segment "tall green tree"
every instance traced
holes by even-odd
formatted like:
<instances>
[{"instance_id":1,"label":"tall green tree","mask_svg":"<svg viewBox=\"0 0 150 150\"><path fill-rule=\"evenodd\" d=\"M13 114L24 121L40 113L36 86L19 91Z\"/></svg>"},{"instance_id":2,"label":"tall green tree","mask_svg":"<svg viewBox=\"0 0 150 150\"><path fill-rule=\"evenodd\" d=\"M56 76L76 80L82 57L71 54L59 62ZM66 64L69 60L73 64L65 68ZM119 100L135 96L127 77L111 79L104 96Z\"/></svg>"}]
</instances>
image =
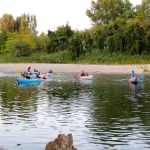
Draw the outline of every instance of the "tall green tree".
<instances>
[{"instance_id":1,"label":"tall green tree","mask_svg":"<svg viewBox=\"0 0 150 150\"><path fill-rule=\"evenodd\" d=\"M97 23L108 24L112 22L118 17L122 16L126 11L131 10L131 6L132 6L130 2L128 1L130 0L98 0L96 1L92 1L91 5L91 9L87 10L86 12L87 16L91 19L93 23Z\"/></svg>"},{"instance_id":2,"label":"tall green tree","mask_svg":"<svg viewBox=\"0 0 150 150\"><path fill-rule=\"evenodd\" d=\"M107 31L105 25L101 24L95 24L91 29L92 38L94 42L94 48L100 49L102 51L105 47L105 45L106 41L105 43L107 36Z\"/></svg>"},{"instance_id":3,"label":"tall green tree","mask_svg":"<svg viewBox=\"0 0 150 150\"><path fill-rule=\"evenodd\" d=\"M36 35L38 33L36 29L37 25L37 20L35 15L31 15L29 19L29 26L31 33L32 33Z\"/></svg>"},{"instance_id":4,"label":"tall green tree","mask_svg":"<svg viewBox=\"0 0 150 150\"><path fill-rule=\"evenodd\" d=\"M68 49L69 39L73 34L73 32L71 28L68 24L68 23L65 25L57 27L57 30L55 31L54 32L49 30L48 33L49 40L48 49L49 52L54 52L63 51Z\"/></svg>"},{"instance_id":5,"label":"tall green tree","mask_svg":"<svg viewBox=\"0 0 150 150\"><path fill-rule=\"evenodd\" d=\"M12 15L10 14L5 14L1 17L3 18L0 18L0 32L13 32L14 31L15 21Z\"/></svg>"},{"instance_id":6,"label":"tall green tree","mask_svg":"<svg viewBox=\"0 0 150 150\"><path fill-rule=\"evenodd\" d=\"M48 30L48 42L47 51L48 53L52 53L56 52L56 50L58 46L57 38L56 37L55 32L54 32L50 30Z\"/></svg>"},{"instance_id":7,"label":"tall green tree","mask_svg":"<svg viewBox=\"0 0 150 150\"><path fill-rule=\"evenodd\" d=\"M25 33L29 33L30 32L29 25L29 16L25 14L23 14L20 18L20 23L19 32L25 34Z\"/></svg>"},{"instance_id":8,"label":"tall green tree","mask_svg":"<svg viewBox=\"0 0 150 150\"><path fill-rule=\"evenodd\" d=\"M125 34L126 30L125 32L125 27L127 22L125 18L118 17L118 18L113 21L113 22L106 26L107 33L107 37L105 43L110 52L126 52L125 45L127 44L126 42L126 38L127 38Z\"/></svg>"},{"instance_id":9,"label":"tall green tree","mask_svg":"<svg viewBox=\"0 0 150 150\"><path fill-rule=\"evenodd\" d=\"M27 56L31 55L30 49L27 43L24 42L20 40L14 39L15 40L11 40L7 41L6 45L7 49L10 49L10 53L8 53L12 56L19 57L23 56Z\"/></svg>"},{"instance_id":10,"label":"tall green tree","mask_svg":"<svg viewBox=\"0 0 150 150\"><path fill-rule=\"evenodd\" d=\"M73 32L71 28L68 24L68 22L64 27L64 25L57 28L57 30L55 32L55 40L56 40L58 45L57 50L58 51L62 51L67 49L68 41L69 43L69 38L72 36Z\"/></svg>"},{"instance_id":11,"label":"tall green tree","mask_svg":"<svg viewBox=\"0 0 150 150\"><path fill-rule=\"evenodd\" d=\"M140 19L145 19L146 18L150 20L150 0L142 0L142 4L137 6L137 14Z\"/></svg>"},{"instance_id":12,"label":"tall green tree","mask_svg":"<svg viewBox=\"0 0 150 150\"><path fill-rule=\"evenodd\" d=\"M38 37L38 39L39 47L38 45L40 52L46 53L48 49L49 38L48 37L45 33L41 33Z\"/></svg>"},{"instance_id":13,"label":"tall green tree","mask_svg":"<svg viewBox=\"0 0 150 150\"><path fill-rule=\"evenodd\" d=\"M2 53L2 50L5 49L5 44L7 40L7 33L5 32L1 32L0 35L0 53Z\"/></svg>"},{"instance_id":14,"label":"tall green tree","mask_svg":"<svg viewBox=\"0 0 150 150\"><path fill-rule=\"evenodd\" d=\"M71 52L72 56L72 61L77 60L75 59L79 58L79 56L83 54L84 50L83 46L83 42L82 39L83 41L82 35L79 31L75 31L71 38L69 40L69 48Z\"/></svg>"},{"instance_id":15,"label":"tall green tree","mask_svg":"<svg viewBox=\"0 0 150 150\"><path fill-rule=\"evenodd\" d=\"M85 30L81 32L82 36L82 42L84 53L88 52L92 52L91 51L94 47L94 40L92 36L91 30Z\"/></svg>"},{"instance_id":16,"label":"tall green tree","mask_svg":"<svg viewBox=\"0 0 150 150\"><path fill-rule=\"evenodd\" d=\"M31 17L28 13L28 15L24 14L19 18L18 19L16 23L18 26L19 24L19 31L24 34L25 33L29 33L37 35L35 34L37 34L37 30L36 29L37 25L36 16L35 15L31 15ZM20 24L19 22L20 20Z\"/></svg>"},{"instance_id":17,"label":"tall green tree","mask_svg":"<svg viewBox=\"0 0 150 150\"><path fill-rule=\"evenodd\" d=\"M21 17L17 17L15 20L15 25L14 30L15 32L19 32L21 20Z\"/></svg>"}]
</instances>

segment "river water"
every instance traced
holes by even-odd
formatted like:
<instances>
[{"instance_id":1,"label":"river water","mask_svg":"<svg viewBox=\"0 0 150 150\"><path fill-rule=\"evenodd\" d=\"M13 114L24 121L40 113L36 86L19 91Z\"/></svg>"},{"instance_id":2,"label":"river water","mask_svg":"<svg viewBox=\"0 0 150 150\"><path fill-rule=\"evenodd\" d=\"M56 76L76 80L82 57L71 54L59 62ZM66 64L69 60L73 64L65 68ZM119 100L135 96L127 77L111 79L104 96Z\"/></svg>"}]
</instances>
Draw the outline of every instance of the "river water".
<instances>
[{"instance_id":1,"label":"river water","mask_svg":"<svg viewBox=\"0 0 150 150\"><path fill-rule=\"evenodd\" d=\"M17 85L17 75L7 74L0 74L0 150L44 150L46 143L56 138L58 134L65 134L72 133L75 147L79 150L101 150L105 149L118 150L143 150L150 149L150 77L146 76L143 82L136 85L128 84L127 75L115 75L95 74L93 80L80 80L74 79L72 74L60 74L52 77L52 79L37 85L33 84L29 85Z\"/></svg>"}]
</instances>

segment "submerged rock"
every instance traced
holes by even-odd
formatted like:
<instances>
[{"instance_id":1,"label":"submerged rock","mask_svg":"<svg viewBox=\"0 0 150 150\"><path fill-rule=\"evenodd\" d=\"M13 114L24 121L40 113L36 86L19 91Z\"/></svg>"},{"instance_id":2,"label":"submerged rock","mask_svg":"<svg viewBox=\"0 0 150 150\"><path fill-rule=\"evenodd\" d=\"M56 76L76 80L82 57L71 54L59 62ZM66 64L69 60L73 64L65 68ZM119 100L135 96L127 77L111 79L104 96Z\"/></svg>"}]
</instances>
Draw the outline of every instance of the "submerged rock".
<instances>
[{"instance_id":1,"label":"submerged rock","mask_svg":"<svg viewBox=\"0 0 150 150\"><path fill-rule=\"evenodd\" d=\"M65 136L64 134L59 134L57 138L53 141L51 141L48 143L47 144L45 150L76 150L78 149L74 148L73 143L73 139L72 134L69 134Z\"/></svg>"}]
</instances>

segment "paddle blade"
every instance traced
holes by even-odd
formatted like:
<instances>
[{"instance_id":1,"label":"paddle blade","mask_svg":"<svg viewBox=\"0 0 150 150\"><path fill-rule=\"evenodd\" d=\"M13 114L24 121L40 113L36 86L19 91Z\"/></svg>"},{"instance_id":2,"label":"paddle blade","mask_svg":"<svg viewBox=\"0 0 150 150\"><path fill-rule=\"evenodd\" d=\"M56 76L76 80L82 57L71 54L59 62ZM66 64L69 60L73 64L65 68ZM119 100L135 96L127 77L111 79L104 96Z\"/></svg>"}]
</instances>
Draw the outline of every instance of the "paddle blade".
<instances>
[{"instance_id":1,"label":"paddle blade","mask_svg":"<svg viewBox=\"0 0 150 150\"><path fill-rule=\"evenodd\" d=\"M141 74L140 79L144 79L145 77L146 76L142 75Z\"/></svg>"},{"instance_id":2,"label":"paddle blade","mask_svg":"<svg viewBox=\"0 0 150 150\"><path fill-rule=\"evenodd\" d=\"M15 69L20 72L22 72L22 70L18 67Z\"/></svg>"}]
</instances>

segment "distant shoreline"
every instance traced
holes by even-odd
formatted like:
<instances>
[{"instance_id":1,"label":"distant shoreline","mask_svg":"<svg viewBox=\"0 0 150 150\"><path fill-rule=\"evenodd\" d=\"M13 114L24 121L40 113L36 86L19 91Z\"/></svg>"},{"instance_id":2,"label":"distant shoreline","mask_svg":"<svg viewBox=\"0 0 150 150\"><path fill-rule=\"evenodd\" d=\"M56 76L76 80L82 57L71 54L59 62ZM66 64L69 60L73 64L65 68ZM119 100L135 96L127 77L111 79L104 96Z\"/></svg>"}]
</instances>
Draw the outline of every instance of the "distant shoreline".
<instances>
[{"instance_id":1,"label":"distant shoreline","mask_svg":"<svg viewBox=\"0 0 150 150\"><path fill-rule=\"evenodd\" d=\"M54 72L63 73L78 73L82 71L83 70L89 73L97 73L120 74L125 73L123 74L129 73L133 70L137 73L149 72L150 70L150 64L144 64L138 65L140 64L134 65L136 64L128 65L93 65L87 64L89 65L83 64L57 64L39 63L1 63L0 66L0 73L16 73L27 70L28 66L31 66L31 70L36 69L40 71L41 73L45 73L49 71L51 68Z\"/></svg>"}]
</instances>

